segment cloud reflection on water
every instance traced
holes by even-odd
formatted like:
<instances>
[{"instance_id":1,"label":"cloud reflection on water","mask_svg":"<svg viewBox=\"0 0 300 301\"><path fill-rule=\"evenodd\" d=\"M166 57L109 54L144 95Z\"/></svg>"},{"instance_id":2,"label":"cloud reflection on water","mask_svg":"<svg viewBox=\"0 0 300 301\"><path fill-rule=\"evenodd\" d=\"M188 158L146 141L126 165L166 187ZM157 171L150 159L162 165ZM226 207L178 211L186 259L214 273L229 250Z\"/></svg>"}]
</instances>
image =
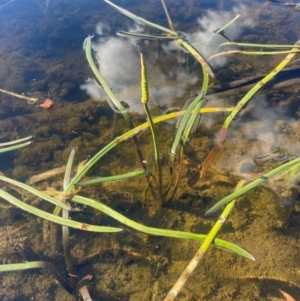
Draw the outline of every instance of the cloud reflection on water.
<instances>
[{"instance_id":1,"label":"cloud reflection on water","mask_svg":"<svg viewBox=\"0 0 300 301\"><path fill-rule=\"evenodd\" d=\"M105 36L110 30L110 25L100 22L95 29L100 36L93 44L93 50L102 74L108 83L119 98L119 100L127 102L130 106L129 110L142 113L143 111L140 101L140 70L139 47L133 43L136 41L118 37ZM184 68L179 68L177 73L172 72L165 74L152 56L151 62L148 66L148 74L150 90L151 104L155 105L159 104L159 107L172 106L173 99L180 97L185 93L187 87L195 84L198 79L198 75L190 73ZM246 14L248 9L243 5L236 6L231 11L219 13L214 11L208 10L203 17L198 19L200 29L193 33L185 33L187 39L201 49L205 43L214 32L231 20L238 14L242 14L244 16L226 30L226 34L233 40L239 37L246 26L249 26L250 22ZM95 81L89 81L81 86L90 96L98 100L108 99L103 90L99 87ZM208 57L213 54L217 46L226 39L216 34L203 53ZM174 40L166 43L161 43L160 46L166 54L179 50ZM226 62L226 58L222 57L214 60L212 63L213 67L218 67L223 66ZM181 55L177 57L179 64L184 64L185 58ZM136 25L135 31L141 31L140 25Z\"/></svg>"}]
</instances>

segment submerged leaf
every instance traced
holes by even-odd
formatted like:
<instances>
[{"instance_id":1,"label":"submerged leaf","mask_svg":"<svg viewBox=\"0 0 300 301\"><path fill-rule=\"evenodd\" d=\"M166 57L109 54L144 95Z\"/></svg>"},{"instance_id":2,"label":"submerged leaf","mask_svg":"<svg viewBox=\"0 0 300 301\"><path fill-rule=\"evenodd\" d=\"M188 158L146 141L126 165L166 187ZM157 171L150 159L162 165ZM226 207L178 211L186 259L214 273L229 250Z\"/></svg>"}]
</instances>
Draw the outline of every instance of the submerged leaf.
<instances>
[{"instance_id":1,"label":"submerged leaf","mask_svg":"<svg viewBox=\"0 0 300 301\"><path fill-rule=\"evenodd\" d=\"M71 176L71 172L73 163L76 150L76 147L73 147L70 153L66 168L65 172L63 185L63 189L66 190L67 187L70 182Z\"/></svg>"}]
</instances>

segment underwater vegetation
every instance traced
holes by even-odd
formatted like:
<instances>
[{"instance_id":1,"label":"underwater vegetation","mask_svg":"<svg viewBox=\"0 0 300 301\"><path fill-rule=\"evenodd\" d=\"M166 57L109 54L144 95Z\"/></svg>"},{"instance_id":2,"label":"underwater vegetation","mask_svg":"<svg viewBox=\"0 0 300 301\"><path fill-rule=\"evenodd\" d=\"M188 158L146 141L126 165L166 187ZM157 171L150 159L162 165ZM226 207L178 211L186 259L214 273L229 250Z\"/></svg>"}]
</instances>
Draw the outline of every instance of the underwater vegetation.
<instances>
[{"instance_id":1,"label":"underwater vegetation","mask_svg":"<svg viewBox=\"0 0 300 301\"><path fill-rule=\"evenodd\" d=\"M186 293L185 288L193 278L204 284L202 292L207 299L217 288L217 284L206 285L205 279L213 269L226 268L223 259L225 250L232 253L230 266L234 269L238 266L257 260L263 265L264 258L254 257L251 249L264 248L253 241L243 249L243 239L236 239L248 231L247 219L258 219L262 213L257 209L251 217L247 211L259 194L266 199L279 198L282 202L299 195L299 176L300 158L296 151L291 155L282 148L256 154L252 163L247 162L234 174L223 173L214 163L228 142L232 141L230 134L233 123L245 108L259 92L290 65L300 49L300 40L291 45L258 44L231 41L229 36L218 48L216 53L207 58L188 39L182 32L175 30L164 2L162 1L170 28L163 27L138 16L108 0L103 0L122 14L145 26L161 33L142 33L134 31L120 31L119 35L135 40L140 54L140 75L141 103L147 120L136 117L118 97L100 71L93 48L93 36L88 36L84 42L86 59L97 82L105 92L113 109L114 132L105 134L104 140L98 140L97 151L82 160L84 150L82 137L89 142L89 119L76 115L68 119L66 129L77 137L78 145L71 145L63 151L57 151L53 156L64 162L55 168L28 178L29 168L23 164L17 164L10 177L0 173L1 188L0 197L15 208L34 216L37 239L50 246L46 253L40 245L27 238L28 225L7 226L0 237L1 248L0 255L0 272L27 273L27 269L38 269L51 271L38 276L55 285L54 278L67 294L73 298L79 295L82 300L89 301L98 296L98 300L132 300L130 295L114 295L115 288L119 283L113 279L121 276L125 282L131 283L131 277L120 271L137 261L142 265L152 263L154 275L159 277L164 270L164 280L146 284L148 288L138 300L161 300L170 301L180 297L192 299L192 292ZM145 40L173 40L178 47L184 49L200 67L201 81L197 95L187 100L183 108L169 110L166 114L153 114L150 104L151 82L148 78L146 44L141 42ZM254 82L234 104L228 106L205 104L216 76L210 60L226 55L282 55L273 68ZM197 140L196 131L202 116L220 113L221 122L216 122L213 129L216 138L213 144L207 143L211 150L203 151L201 163L191 161L189 156L193 151L193 140ZM195 216L193 221L187 221L184 214L169 227L165 228L168 210L178 210L184 197L188 199L191 206L201 207L202 217ZM0 154L22 148L23 158L30 155L30 144L34 143L33 136L0 144ZM189 251L176 252L182 263L166 272L173 259L167 256L179 239L185 243ZM264 275L237 275L241 282L250 278L274 281L276 285L289 284L284 279L272 278L272 270ZM125 261L118 263L113 274L101 270L97 264L114 256ZM163 121L177 120L174 135L164 135ZM163 257L160 252L161 246L156 236L172 239L171 245ZM242 230L236 230L238 236L228 235L223 240L219 232L223 230L226 235L235 228L235 218L241 219ZM213 34L224 35L228 27L233 26L240 16L236 17ZM104 130L111 124L102 116L99 122ZM285 286L281 292L286 300L293 300ZM57 133L52 139L55 146L63 144ZM17 220L19 211L10 213L5 204L1 206ZM51 108L53 101L48 98L42 107ZM107 291L102 291L100 283L109 282ZM269 216L275 216L279 206L274 205L274 212L270 210ZM209 266L205 260L209 255L215 265ZM133 219L126 217L132 212L140 211ZM143 242L144 250L139 250L136 240ZM215 192L226 184L221 197ZM96 239L99 235L104 239L100 246ZM59 178L59 182L49 181L52 177ZM224 300L235 296L224 294ZM98 272L98 279L94 279L93 272ZM291 212L286 212L284 223ZM89 264L97 266L90 271ZM223 249L218 254L215 247ZM40 128L41 134L48 131ZM195 196L190 196L193 187ZM132 296L136 289L133 283ZM139 280L144 284L148 279ZM204 274L196 274L198 269ZM36 287L42 290L42 284ZM183 175L186 169L188 176Z\"/></svg>"}]
</instances>

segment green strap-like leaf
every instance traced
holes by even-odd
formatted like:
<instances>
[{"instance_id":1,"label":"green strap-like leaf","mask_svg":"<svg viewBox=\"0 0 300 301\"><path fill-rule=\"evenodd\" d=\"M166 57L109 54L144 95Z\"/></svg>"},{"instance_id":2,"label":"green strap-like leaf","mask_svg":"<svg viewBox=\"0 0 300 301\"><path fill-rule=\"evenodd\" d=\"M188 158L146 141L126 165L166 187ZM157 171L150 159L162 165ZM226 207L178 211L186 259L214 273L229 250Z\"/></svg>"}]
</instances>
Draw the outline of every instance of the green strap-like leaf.
<instances>
[{"instance_id":1,"label":"green strap-like leaf","mask_svg":"<svg viewBox=\"0 0 300 301\"><path fill-rule=\"evenodd\" d=\"M70 210L70 207L66 204L63 202L44 193L30 186L25 184L9 178L4 176L5 175L0 175L0 180L11 184L16 186L29 192L51 203L57 206L59 206L67 210Z\"/></svg>"},{"instance_id":2,"label":"green strap-like leaf","mask_svg":"<svg viewBox=\"0 0 300 301\"><path fill-rule=\"evenodd\" d=\"M133 128L133 124L125 108L124 107L113 92L96 66L92 57L92 45L91 47L92 42L91 41L92 37L90 36L85 39L84 43L85 47L86 57L91 68L94 74L108 96L115 106L120 112L123 116L127 123L129 127L129 128Z\"/></svg>"},{"instance_id":3,"label":"green strap-like leaf","mask_svg":"<svg viewBox=\"0 0 300 301\"><path fill-rule=\"evenodd\" d=\"M122 36L129 38L146 39L154 40L159 39L177 39L181 38L180 36L176 36L158 35L153 35L145 34L137 32L131 32L119 31L118 30L117 35Z\"/></svg>"},{"instance_id":4,"label":"green strap-like leaf","mask_svg":"<svg viewBox=\"0 0 300 301\"><path fill-rule=\"evenodd\" d=\"M34 136L30 136L23 138L7 142L3 143L0 143L0 147L8 146L11 145L23 142L28 140L32 138Z\"/></svg>"},{"instance_id":5,"label":"green strap-like leaf","mask_svg":"<svg viewBox=\"0 0 300 301\"><path fill-rule=\"evenodd\" d=\"M180 121L179 126L176 132L175 138L172 145L170 153L170 162L173 163L176 152L177 147L180 142L181 138L182 138L182 134L186 125L188 121L191 116L191 113L198 103L202 101L204 97L205 93L201 91L199 95L194 99L185 112Z\"/></svg>"},{"instance_id":6,"label":"green strap-like leaf","mask_svg":"<svg viewBox=\"0 0 300 301\"><path fill-rule=\"evenodd\" d=\"M141 132L149 128L149 122L146 122L128 131L120 136L116 138L108 144L91 158L76 175L72 179L69 184L65 192L70 192L74 187L86 174L103 156L120 143L127 140ZM175 112L160 116L153 119L153 121L155 124L175 118L184 114L187 111L182 111L180 112ZM199 113L203 113L222 112L224 111L229 112L234 108L202 108Z\"/></svg>"},{"instance_id":7,"label":"green strap-like leaf","mask_svg":"<svg viewBox=\"0 0 300 301\"><path fill-rule=\"evenodd\" d=\"M141 169L142 170L138 170L131 172L130 172L120 175L105 177L98 177L85 180L76 183L76 186L83 186L97 184L106 182L110 182L124 180L133 177L147 174L148 173L143 170Z\"/></svg>"},{"instance_id":8,"label":"green strap-like leaf","mask_svg":"<svg viewBox=\"0 0 300 301\"><path fill-rule=\"evenodd\" d=\"M76 294L76 290L70 286L70 284L63 279L57 271L55 267L51 263L43 261L35 261L31 262L19 263L0 265L0 272L15 271L21 271L31 269L46 268L50 270L55 278L64 288L67 292L73 295Z\"/></svg>"},{"instance_id":9,"label":"green strap-like leaf","mask_svg":"<svg viewBox=\"0 0 300 301\"><path fill-rule=\"evenodd\" d=\"M20 148L24 147L32 143L31 141L29 142L27 142L23 143L8 147L1 149L0 148L0 153L2 153L14 150Z\"/></svg>"},{"instance_id":10,"label":"green strap-like leaf","mask_svg":"<svg viewBox=\"0 0 300 301\"><path fill-rule=\"evenodd\" d=\"M123 14L138 22L151 27L158 29L171 35L177 36L177 34L176 32L164 27L157 24L151 22L132 13L127 10L122 8L119 6L108 0L103 0L107 3Z\"/></svg>"},{"instance_id":11,"label":"green strap-like leaf","mask_svg":"<svg viewBox=\"0 0 300 301\"><path fill-rule=\"evenodd\" d=\"M168 34L175 37L177 42L190 53L195 57L195 58L202 66L208 73L212 78L214 78L214 74L209 64L203 57L203 55L184 38L178 38L178 33L174 31L159 25L151 22L143 18L139 17L132 13L127 10L120 7L108 0L103 0L107 3L123 14L142 24L147 25L160 30L167 33Z\"/></svg>"},{"instance_id":12,"label":"green strap-like leaf","mask_svg":"<svg viewBox=\"0 0 300 301\"><path fill-rule=\"evenodd\" d=\"M61 225L82 230L96 232L119 232L123 230L124 229L109 227L92 225L79 222L68 219L65 219L34 207L23 202L19 200L10 194L0 189L0 197L1 197L6 200L10 203L25 211L26 211L43 219L45 219Z\"/></svg>"},{"instance_id":13,"label":"green strap-like leaf","mask_svg":"<svg viewBox=\"0 0 300 301\"><path fill-rule=\"evenodd\" d=\"M161 236L177 238L193 240L203 242L207 235L186 232L180 231L171 230L149 227L136 222L124 216L105 205L99 201L96 201L92 199L76 195L77 196L73 196L72 201L78 203L94 208L106 214L116 220L127 226L147 234L157 235ZM232 243L216 238L213 243L217 246L226 250L231 251L244 257L249 259L253 259L252 255L243 249L236 245Z\"/></svg>"},{"instance_id":14,"label":"green strap-like leaf","mask_svg":"<svg viewBox=\"0 0 300 301\"><path fill-rule=\"evenodd\" d=\"M270 48L277 49L288 48L295 47L300 48L300 45L294 46L296 45L287 45L269 44L262 44L246 43L240 42L242 43L236 42L225 42L221 44L217 47L219 48L223 46L232 46L247 47L264 48Z\"/></svg>"},{"instance_id":15,"label":"green strap-like leaf","mask_svg":"<svg viewBox=\"0 0 300 301\"><path fill-rule=\"evenodd\" d=\"M71 172L73 163L76 150L76 147L73 147L70 153L66 167L64 178L63 187L64 191L65 191L70 182L71 176Z\"/></svg>"},{"instance_id":16,"label":"green strap-like leaf","mask_svg":"<svg viewBox=\"0 0 300 301\"><path fill-rule=\"evenodd\" d=\"M252 189L265 181L278 174L282 172L287 170L300 162L300 157L297 158L278 167L274 169L262 176L254 180L240 189L227 196L222 199L206 212L207 215L216 211L221 207L225 205L234 199L240 196L246 192Z\"/></svg>"}]
</instances>

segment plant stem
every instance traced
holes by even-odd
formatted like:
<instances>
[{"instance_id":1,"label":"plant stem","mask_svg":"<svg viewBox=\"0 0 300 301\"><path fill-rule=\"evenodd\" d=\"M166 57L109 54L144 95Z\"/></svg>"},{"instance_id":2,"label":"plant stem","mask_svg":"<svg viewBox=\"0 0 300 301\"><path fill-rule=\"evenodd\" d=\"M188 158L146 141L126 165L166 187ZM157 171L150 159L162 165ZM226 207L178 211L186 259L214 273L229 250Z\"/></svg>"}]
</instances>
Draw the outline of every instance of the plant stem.
<instances>
[{"instance_id":1,"label":"plant stem","mask_svg":"<svg viewBox=\"0 0 300 301\"><path fill-rule=\"evenodd\" d=\"M147 76L147 72L146 63L143 55L141 51L140 55L141 69L141 86L142 96L141 101L144 107L144 108L152 135L152 137L154 148L156 165L158 173L158 187L160 203L160 207L161 207L162 185L162 175L161 162L159 149L158 145L157 136L152 117L148 106L149 96L148 80Z\"/></svg>"},{"instance_id":2,"label":"plant stem","mask_svg":"<svg viewBox=\"0 0 300 301\"><path fill-rule=\"evenodd\" d=\"M228 204L221 215L218 220L208 234L203 242L201 246L192 259L171 289L166 297L163 301L172 301L175 299L182 288L195 269L214 240L218 232L222 226L229 214L234 205L234 200ZM241 180L237 185L236 190L240 189L243 185L245 181ZM254 257L251 258L255 261Z\"/></svg>"},{"instance_id":3,"label":"plant stem","mask_svg":"<svg viewBox=\"0 0 300 301\"><path fill-rule=\"evenodd\" d=\"M72 287L71 287L69 283L64 280L59 274L56 269L51 263L43 261L35 261L31 262L13 264L10 264L0 265L0 272L11 271L23 270L41 268L46 268L50 270L52 274L65 290L72 295L76 295L76 290Z\"/></svg>"}]
</instances>

